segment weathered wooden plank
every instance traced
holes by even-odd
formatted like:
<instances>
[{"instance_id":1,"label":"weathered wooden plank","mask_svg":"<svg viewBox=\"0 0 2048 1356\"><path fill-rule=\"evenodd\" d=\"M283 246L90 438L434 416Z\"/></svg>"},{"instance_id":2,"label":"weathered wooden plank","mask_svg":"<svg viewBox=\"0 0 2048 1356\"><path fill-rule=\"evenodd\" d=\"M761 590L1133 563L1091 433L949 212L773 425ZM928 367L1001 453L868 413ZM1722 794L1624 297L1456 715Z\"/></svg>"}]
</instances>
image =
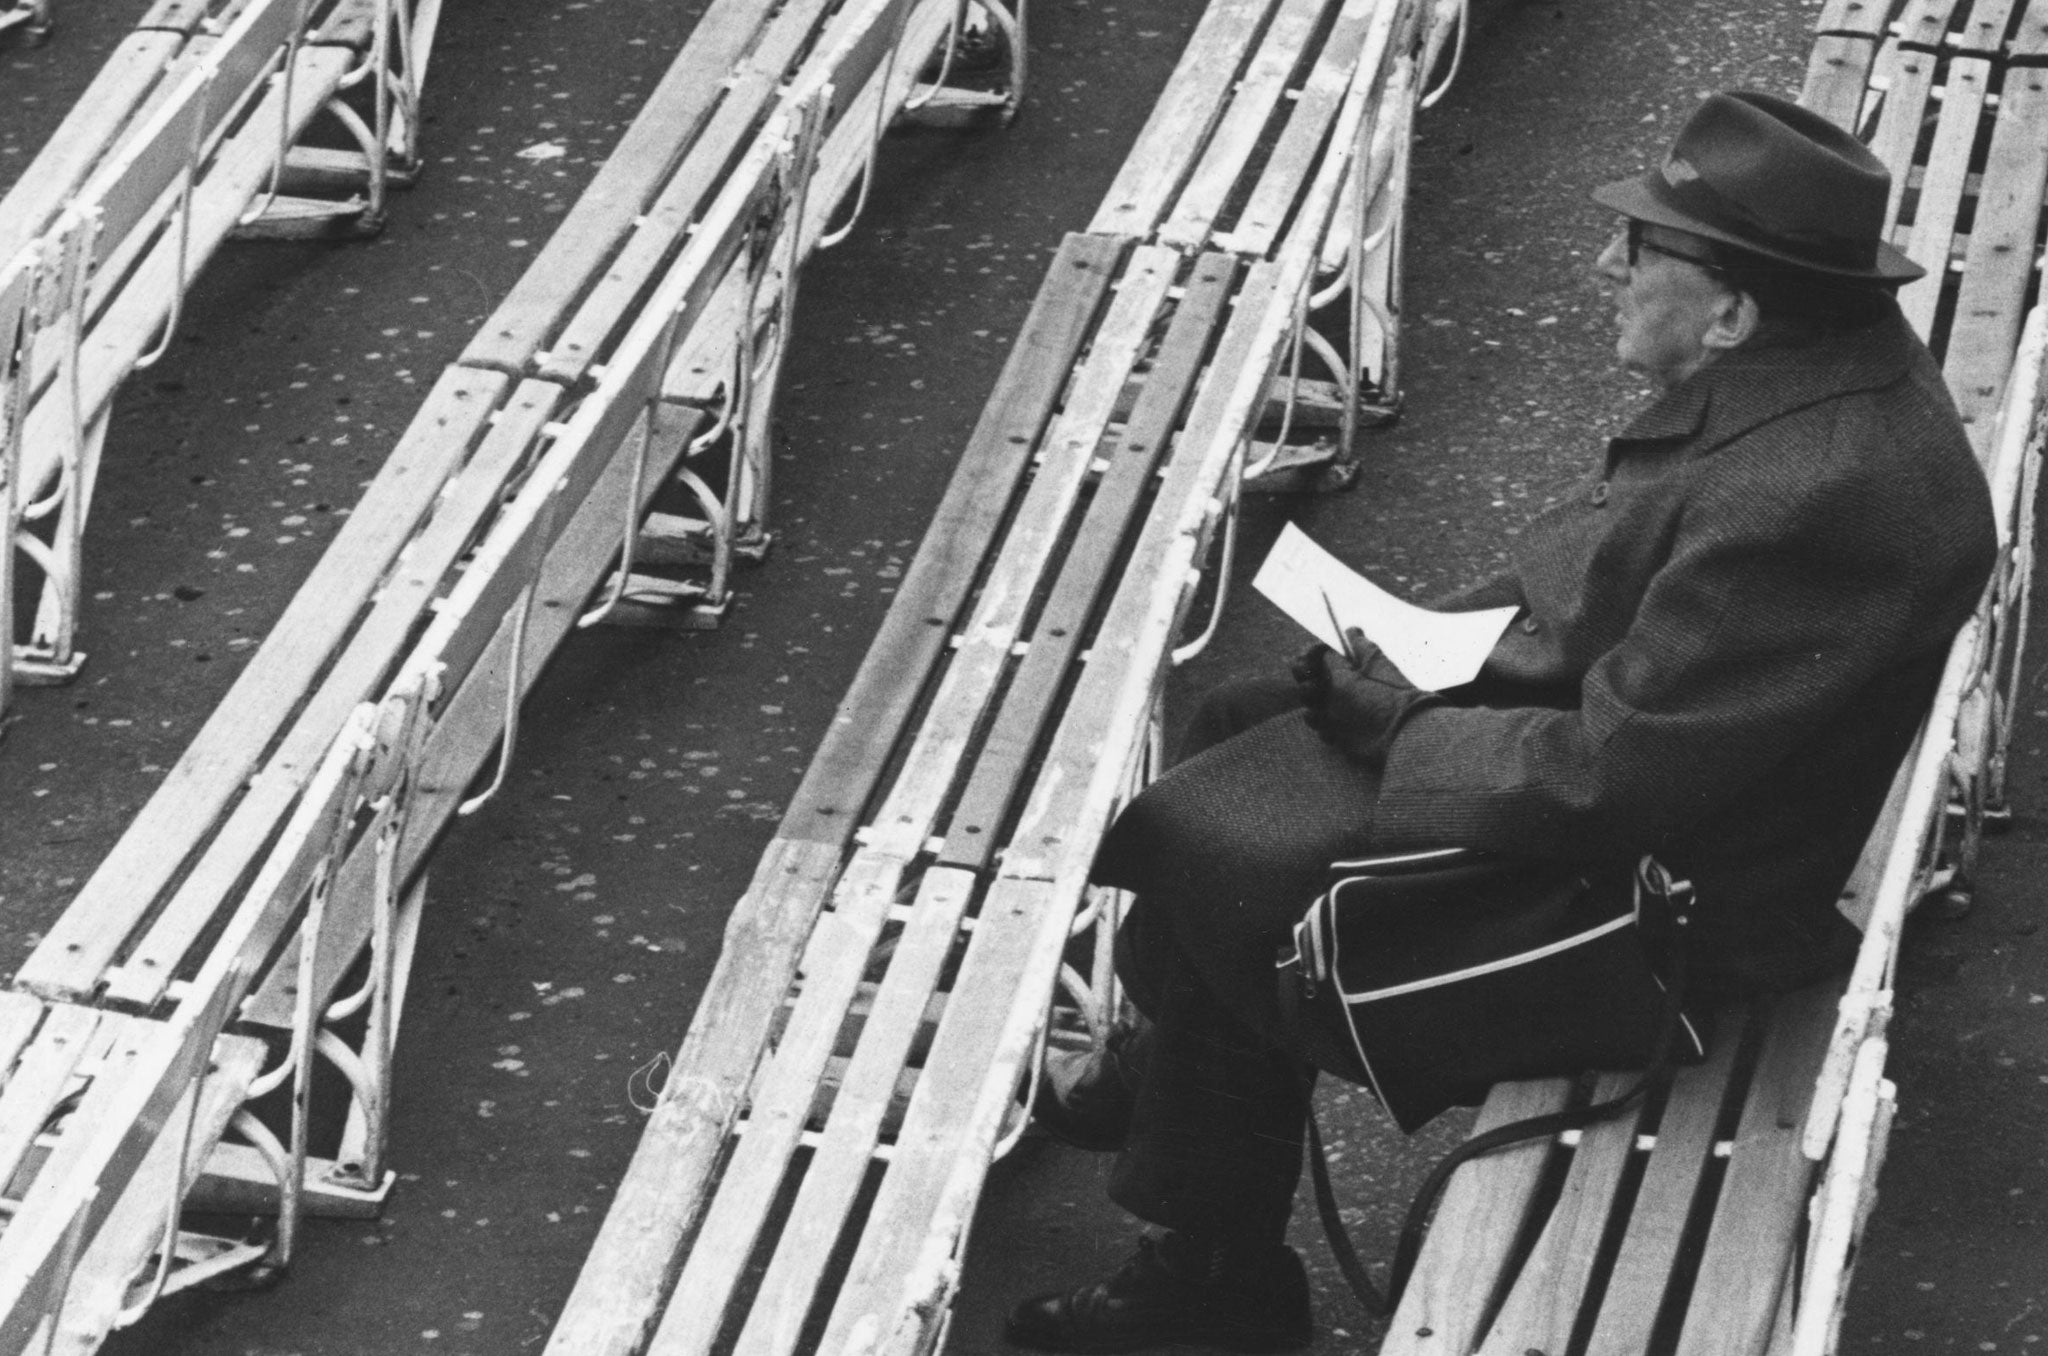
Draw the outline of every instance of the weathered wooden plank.
<instances>
[{"instance_id":1,"label":"weathered wooden plank","mask_svg":"<svg viewBox=\"0 0 2048 1356\"><path fill-rule=\"evenodd\" d=\"M1246 256L1265 257L1282 230L1292 208L1325 152L1328 130L1362 59L1376 62L1386 59L1384 45L1373 56L1361 58L1370 33L1387 30L1391 16L1382 18L1383 0L1347 0L1325 39L1315 63L1249 198L1229 231L1230 247ZM1331 148L1339 154L1350 154L1349 148Z\"/></svg>"},{"instance_id":2,"label":"weathered wooden plank","mask_svg":"<svg viewBox=\"0 0 2048 1356\"><path fill-rule=\"evenodd\" d=\"M1870 69L1878 46L1876 39L1857 36L1825 35L1815 39L1798 102L1842 127L1854 130L1865 96Z\"/></svg>"},{"instance_id":3,"label":"weathered wooden plank","mask_svg":"<svg viewBox=\"0 0 2048 1356\"><path fill-rule=\"evenodd\" d=\"M63 1004L52 1006L41 1027L0 1090L0 1185L10 1182L79 1064L102 1015L92 1009Z\"/></svg>"},{"instance_id":4,"label":"weathered wooden plank","mask_svg":"<svg viewBox=\"0 0 2048 1356\"><path fill-rule=\"evenodd\" d=\"M639 299L684 242L699 213L711 201L736 155L772 110L780 74L747 67L732 77L715 116L685 157L666 189L638 222L616 258L594 282L564 326L532 364L538 377L569 386L581 381L615 339L634 320Z\"/></svg>"},{"instance_id":5,"label":"weathered wooden plank","mask_svg":"<svg viewBox=\"0 0 2048 1356\"><path fill-rule=\"evenodd\" d=\"M1942 361L1949 387L1983 455L2020 336L2028 287L2037 267L2035 242L2048 186L2048 72L2038 67L2007 69L1976 208L1958 298Z\"/></svg>"},{"instance_id":6,"label":"weathered wooden plank","mask_svg":"<svg viewBox=\"0 0 2048 1356\"><path fill-rule=\"evenodd\" d=\"M2030 61L2048 57L2048 4L2040 0L2029 0L2027 9L2007 49L2007 54L2010 58Z\"/></svg>"},{"instance_id":7,"label":"weathered wooden plank","mask_svg":"<svg viewBox=\"0 0 2048 1356\"><path fill-rule=\"evenodd\" d=\"M53 997L87 994L159 894L239 790L351 628L365 602L432 507L441 487L466 458L509 382L495 373L450 369L436 384L375 480L227 694L133 822L21 968L16 983L30 991Z\"/></svg>"},{"instance_id":8,"label":"weathered wooden plank","mask_svg":"<svg viewBox=\"0 0 2048 1356\"><path fill-rule=\"evenodd\" d=\"M982 906L955 984L955 996L973 995L973 1001L951 1001L933 1044L845 1281L831 1310L820 1351L923 1349L912 1329L930 1329L942 1321L958 1277L954 1259L971 1217L991 1151L1024 1064L1030 1057L1073 904L1048 882L1004 879L993 886Z\"/></svg>"},{"instance_id":9,"label":"weathered wooden plank","mask_svg":"<svg viewBox=\"0 0 2048 1356\"><path fill-rule=\"evenodd\" d=\"M2017 0L1972 0L1960 28L1946 33L1943 45L1948 51L1993 57L2001 56L2006 46L2006 36Z\"/></svg>"},{"instance_id":10,"label":"weathered wooden plank","mask_svg":"<svg viewBox=\"0 0 2048 1356\"><path fill-rule=\"evenodd\" d=\"M1089 226L1090 233L1150 236L1229 100L1229 92L1254 38L1271 9L1270 0L1217 0L1206 9L1174 71Z\"/></svg>"},{"instance_id":11,"label":"weathered wooden plank","mask_svg":"<svg viewBox=\"0 0 2048 1356\"><path fill-rule=\"evenodd\" d=\"M523 376L534 354L543 349L596 275L611 258L714 110L722 83L752 45L769 12L755 0L716 0L692 28L689 41L656 87L630 127L512 291L464 349L461 363Z\"/></svg>"},{"instance_id":12,"label":"weathered wooden plank","mask_svg":"<svg viewBox=\"0 0 2048 1356\"><path fill-rule=\"evenodd\" d=\"M836 845L778 839L771 843L725 929L724 946L654 1110L546 1348L547 1356L629 1356L641 1348L677 1266L681 1241L698 1217L702 1190L735 1119L794 972L795 962L840 868Z\"/></svg>"},{"instance_id":13,"label":"weathered wooden plank","mask_svg":"<svg viewBox=\"0 0 2048 1356\"><path fill-rule=\"evenodd\" d=\"M1932 51L1942 44L1957 6L1966 0L1908 0L1897 21L1897 35L1902 43Z\"/></svg>"},{"instance_id":14,"label":"weathered wooden plank","mask_svg":"<svg viewBox=\"0 0 2048 1356\"><path fill-rule=\"evenodd\" d=\"M1897 6L1897 0L1827 0L1815 22L1814 31L1817 35L1848 34L1875 37L1883 33L1893 11Z\"/></svg>"},{"instance_id":15,"label":"weathered wooden plank","mask_svg":"<svg viewBox=\"0 0 2048 1356\"><path fill-rule=\"evenodd\" d=\"M1914 216L1907 254L1928 271L1928 276L1900 289L1900 302L1907 319L1921 336L1930 336L1942 285L1946 277L1971 153L1985 101L1990 64L1982 59L1957 57L1950 60L1938 124Z\"/></svg>"},{"instance_id":16,"label":"weathered wooden plank","mask_svg":"<svg viewBox=\"0 0 2048 1356\"><path fill-rule=\"evenodd\" d=\"M844 1071L820 1149L814 1154L736 1352L785 1352L807 1316L809 1301L861 1183L861 1179L976 883L969 873L936 869L926 872L857 1047ZM757 1084L744 1135L726 1170L647 1356L674 1356L708 1350L804 1122L809 1115L821 1073L875 939L865 928L856 943L839 948L838 964L822 971L807 964L798 1007ZM875 912L875 933L894 898L893 880L888 891L863 902ZM818 926L841 932L841 908L837 907Z\"/></svg>"},{"instance_id":17,"label":"weathered wooden plank","mask_svg":"<svg viewBox=\"0 0 2048 1356\"><path fill-rule=\"evenodd\" d=\"M1938 62L1934 53L1909 48L1888 46L1881 64L1887 86L1875 131L1870 142L1871 151L1891 170L1891 186L1885 217L1887 231L1897 222L1915 154L1927 116Z\"/></svg>"},{"instance_id":18,"label":"weathered wooden plank","mask_svg":"<svg viewBox=\"0 0 2048 1356\"><path fill-rule=\"evenodd\" d=\"M1200 249L1240 179L1248 177L1249 163L1285 91L1313 55L1309 43L1321 27L1331 0L1280 0L1280 5L1207 142L1157 236L1160 241L1184 249Z\"/></svg>"},{"instance_id":19,"label":"weathered wooden plank","mask_svg":"<svg viewBox=\"0 0 2048 1356\"><path fill-rule=\"evenodd\" d=\"M72 193L82 184L184 44L183 36L175 32L137 32L122 41L33 160L0 200L0 260L10 260L33 238L48 228Z\"/></svg>"},{"instance_id":20,"label":"weathered wooden plank","mask_svg":"<svg viewBox=\"0 0 2048 1356\"><path fill-rule=\"evenodd\" d=\"M867 842L908 859L936 829L937 817L966 768L967 753L986 724L1028 611L1042 591L1131 369L1146 348L1179 270L1179 254L1159 246L1140 246L1119 276L1117 292L1044 442L1039 465L1020 507L1009 525L961 635L883 801L869 822Z\"/></svg>"},{"instance_id":21,"label":"weathered wooden plank","mask_svg":"<svg viewBox=\"0 0 2048 1356\"><path fill-rule=\"evenodd\" d=\"M571 319L549 344L537 373L550 380L574 385L633 319L635 304L683 241L687 232L777 105L776 92L815 33L827 8L826 0L797 0L778 9L742 63L725 77L718 106L692 142L666 186L638 221L616 257L593 282Z\"/></svg>"},{"instance_id":22,"label":"weathered wooden plank","mask_svg":"<svg viewBox=\"0 0 2048 1356\"><path fill-rule=\"evenodd\" d=\"M0 1083L4 1083L5 1079L42 1020L45 1005L34 997L12 990L0 991Z\"/></svg>"},{"instance_id":23,"label":"weathered wooden plank","mask_svg":"<svg viewBox=\"0 0 2048 1356\"><path fill-rule=\"evenodd\" d=\"M781 836L842 846L850 837L930 673L944 650L1001 521L1009 514L1032 452L1043 434L1070 369L1129 242L1116 238L1074 234L1063 242L916 554L899 586L898 593L781 822Z\"/></svg>"},{"instance_id":24,"label":"weathered wooden plank","mask_svg":"<svg viewBox=\"0 0 2048 1356\"><path fill-rule=\"evenodd\" d=\"M1192 581L1222 496L1235 491L1223 482L1264 403L1265 388L1291 330L1291 300L1308 260L1299 257L1291 264L1256 264L1247 270L1228 326L1176 445L1141 535L1123 571L1126 583L1113 598L1004 856L1004 874L1058 880L1082 889L1101 834L1122 794L1163 677L1167 656L1192 597Z\"/></svg>"},{"instance_id":25,"label":"weathered wooden plank","mask_svg":"<svg viewBox=\"0 0 2048 1356\"><path fill-rule=\"evenodd\" d=\"M1381 1356L1465 1356L1478 1345L1482 1315L1503 1282L1508 1256L1528 1217L1532 1196L1556 1147L1553 1141L1540 1139L1479 1158L1460 1167L1446 1188L1405 1293L1389 1325ZM1565 1079L1496 1085L1474 1124L1475 1135L1521 1119L1562 1111L1570 1102L1571 1086Z\"/></svg>"},{"instance_id":26,"label":"weathered wooden plank","mask_svg":"<svg viewBox=\"0 0 2048 1356\"><path fill-rule=\"evenodd\" d=\"M1711 1157L1747 1015L1739 1008L1719 1014L1715 1041L1704 1064L1678 1071L1656 1130L1656 1138L1587 1348L1587 1356L1638 1356L1645 1351L1683 1239L1683 1232Z\"/></svg>"},{"instance_id":27,"label":"weathered wooden plank","mask_svg":"<svg viewBox=\"0 0 2048 1356\"><path fill-rule=\"evenodd\" d=\"M1594 1262L1617 1208L1616 1196L1633 1151L1641 1116L1640 1101L1615 1118L1586 1128L1571 1161L1562 1191L1481 1349L1482 1356L1522 1356L1530 1350L1559 1354L1567 1348L1594 1277ZM1597 1082L1593 1096L1596 1101L1618 1096L1637 1081L1639 1074L1604 1074Z\"/></svg>"},{"instance_id":28,"label":"weathered wooden plank","mask_svg":"<svg viewBox=\"0 0 2048 1356\"><path fill-rule=\"evenodd\" d=\"M973 870L986 870L1001 843L1000 833L1019 785L1054 712L1054 701L1084 640L1102 594L1116 582L1110 573L1190 398L1210 343L1226 317L1226 304L1238 270L1228 255L1205 255L1189 277L1164 340L1088 508L1084 526L1066 552L1054 590L1033 625L1030 648L1005 692L1002 706L977 756L973 773L946 830L939 861Z\"/></svg>"},{"instance_id":29,"label":"weathered wooden plank","mask_svg":"<svg viewBox=\"0 0 2048 1356\"><path fill-rule=\"evenodd\" d=\"M793 1350L820 1272L826 1266L865 1175L874 1148L902 1094L903 1067L928 1019L944 1010L934 993L973 889L973 880L963 873L933 869L922 884L916 911L899 939L889 972L872 1006L858 1048L844 1072L823 1137L811 1161L778 1247L762 1280L735 1349L735 1356L764 1356Z\"/></svg>"},{"instance_id":30,"label":"weathered wooden plank","mask_svg":"<svg viewBox=\"0 0 2048 1356\"><path fill-rule=\"evenodd\" d=\"M1773 1006L1765 1039L1747 1096L1677 1350L1679 1356L1761 1356L1768 1343L1790 1252L1806 1207L1815 1167L1801 1152L1801 1131L1832 1027L1839 983L1822 983L1784 997Z\"/></svg>"}]
</instances>

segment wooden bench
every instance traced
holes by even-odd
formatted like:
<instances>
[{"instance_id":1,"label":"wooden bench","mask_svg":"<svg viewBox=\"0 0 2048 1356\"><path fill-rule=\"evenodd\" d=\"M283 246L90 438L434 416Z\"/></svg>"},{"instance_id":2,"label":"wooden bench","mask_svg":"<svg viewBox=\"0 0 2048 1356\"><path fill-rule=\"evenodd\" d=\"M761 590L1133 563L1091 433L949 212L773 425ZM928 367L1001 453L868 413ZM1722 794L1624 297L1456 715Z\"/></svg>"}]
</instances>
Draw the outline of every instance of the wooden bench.
<instances>
[{"instance_id":1,"label":"wooden bench","mask_svg":"<svg viewBox=\"0 0 2048 1356\"><path fill-rule=\"evenodd\" d=\"M1821 1356L1834 1348L1857 1241L1872 1204L1895 1099L1883 1072L1893 976L1904 915L1931 888L1965 889L1985 809L2002 795L2002 763L2016 681L2018 630L2032 564L2033 504L2041 457L2042 373L2048 314L2036 306L2022 339L2024 305L2039 279L2037 245L2048 160L2048 72L2036 65L2048 10L2039 5L2009 40L2010 4L1913 4L1895 18L1854 3L1827 7L1806 90L1809 102L1870 135L1896 176L1894 240L1931 270L1901 295L1906 312L1929 334L1993 487L2001 551L1999 568L1977 613L1957 639L1925 725L1845 893L1844 908L1866 931L1851 977L1724 1014L1710 1060L1679 1074L1667 1095L1580 1134L1506 1150L1462 1168L1450 1183L1411 1283L1381 1348L1392 1356L1543 1353ZM1499 1086L1480 1113L1478 1130L1612 1091L1626 1081L1605 1077L1593 1088L1560 1081Z\"/></svg>"},{"instance_id":2,"label":"wooden bench","mask_svg":"<svg viewBox=\"0 0 2048 1356\"><path fill-rule=\"evenodd\" d=\"M518 704L637 531L641 517L692 455L765 456L764 427L797 272L873 151L877 129L929 91L917 77L958 18L952 0L871 0L840 10L728 0L714 7L530 276L441 380L338 536L199 736L18 973L9 998L44 1008L118 1013L143 1025L152 1062L85 1085L82 1147L44 1162L0 1236L0 1351L51 1325L89 1350L134 1271L80 1259L148 1257L172 1201L279 1212L278 1235L267 1247L233 1253L181 1231L174 1251L212 1268L287 1264L302 1213L374 1214L393 1176L384 1165L390 1066L429 849L453 816L481 801L468 788L497 750L498 779L515 750ZM302 1111L317 1067L346 1077L351 1108L338 1145L311 1145L301 1113L280 1129L243 1111L203 1120L190 1139L193 1169L153 1195L155 1230L137 1241L134 1213L110 1214L178 1121L169 1114L224 1034L259 1037L276 1058L248 1092L289 1084ZM47 1020L0 1075L0 1128L13 1079L50 1058ZM735 476L710 526L729 534L748 482ZM367 981L347 996L339 988L367 948ZM707 398L737 386L741 398L722 415ZM360 1015L363 1034L344 1041L334 1026ZM1000 113L1007 95L959 101Z\"/></svg>"},{"instance_id":3,"label":"wooden bench","mask_svg":"<svg viewBox=\"0 0 2048 1356\"><path fill-rule=\"evenodd\" d=\"M1224 533L1274 377L1283 375L1331 233L1355 211L1374 128L1406 117L1433 10L1415 3L1222 0L1205 14L1132 160L1163 178L1146 193L1112 193L1110 226L1066 237L887 617L726 930L724 948L627 1173L546 1349L561 1356L635 1353L926 1352L942 1344L970 1223L989 1163L1021 1116L1014 1098L1057 1024L1084 1040L1115 1003L1105 961L1116 908L1085 882L1095 842L1146 769L1154 712L1215 537ZM1232 89L1259 109L1175 127L1177 112ZM1094 975L1067 966L1070 940L1094 928ZM1201 201L1210 215L1170 243L1159 232ZM1063 987L1075 996L1054 1019L1048 1005Z\"/></svg>"},{"instance_id":4,"label":"wooden bench","mask_svg":"<svg viewBox=\"0 0 2048 1356\"><path fill-rule=\"evenodd\" d=\"M65 682L83 662L76 645L83 536L111 403L122 381L155 362L176 327L184 295L217 248L252 216L298 223L375 220L381 215L390 151L409 163L422 52L411 40L430 37L439 0L427 0L416 15L409 0L249 0L210 16L200 0L164 0L147 14L0 206L0 260L30 251L44 261L19 455L9 469L17 494L4 524L7 542L40 577L39 601L26 638L7 633L15 677L31 682ZM341 121L365 139L353 156L365 194L321 203L277 191L301 134L369 66L374 129L349 112Z\"/></svg>"}]
</instances>

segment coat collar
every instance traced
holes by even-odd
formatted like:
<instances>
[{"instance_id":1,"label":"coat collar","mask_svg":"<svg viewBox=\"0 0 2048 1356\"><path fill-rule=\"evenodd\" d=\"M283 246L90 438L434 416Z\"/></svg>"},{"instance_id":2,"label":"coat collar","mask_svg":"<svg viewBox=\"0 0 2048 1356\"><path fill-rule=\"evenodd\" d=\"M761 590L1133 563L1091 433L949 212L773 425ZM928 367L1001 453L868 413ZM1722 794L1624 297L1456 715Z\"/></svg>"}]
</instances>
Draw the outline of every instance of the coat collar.
<instances>
[{"instance_id":1,"label":"coat collar","mask_svg":"<svg viewBox=\"0 0 2048 1356\"><path fill-rule=\"evenodd\" d=\"M1848 393L1887 387L1905 375L1920 344L1895 307L1879 322L1807 343L1734 350L1667 391L1635 417L1615 439L1617 452L1626 444L1686 440L1695 452L1708 452L1784 414Z\"/></svg>"}]
</instances>

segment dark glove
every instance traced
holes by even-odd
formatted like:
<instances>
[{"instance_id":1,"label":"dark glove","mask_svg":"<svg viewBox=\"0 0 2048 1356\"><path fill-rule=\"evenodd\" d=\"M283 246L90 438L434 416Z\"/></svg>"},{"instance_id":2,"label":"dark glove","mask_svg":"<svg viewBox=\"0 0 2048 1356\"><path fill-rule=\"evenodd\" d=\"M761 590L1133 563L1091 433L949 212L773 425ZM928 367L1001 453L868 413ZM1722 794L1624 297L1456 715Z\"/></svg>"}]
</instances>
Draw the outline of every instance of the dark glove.
<instances>
[{"instance_id":1,"label":"dark glove","mask_svg":"<svg viewBox=\"0 0 2048 1356\"><path fill-rule=\"evenodd\" d=\"M1306 649L1290 664L1290 673L1299 691L1303 706L1312 711L1319 709L1326 700L1331 688L1330 659L1333 653L1326 645L1318 641Z\"/></svg>"},{"instance_id":2,"label":"dark glove","mask_svg":"<svg viewBox=\"0 0 2048 1356\"><path fill-rule=\"evenodd\" d=\"M1325 740L1350 760L1372 768L1384 765L1390 743L1403 720L1419 705L1435 704L1436 695L1417 689L1354 627L1345 634L1354 662L1333 668L1327 663L1328 651L1322 647L1321 692L1315 700L1309 700L1309 684L1303 682L1305 719ZM1301 682L1301 661L1297 661L1297 682Z\"/></svg>"}]
</instances>

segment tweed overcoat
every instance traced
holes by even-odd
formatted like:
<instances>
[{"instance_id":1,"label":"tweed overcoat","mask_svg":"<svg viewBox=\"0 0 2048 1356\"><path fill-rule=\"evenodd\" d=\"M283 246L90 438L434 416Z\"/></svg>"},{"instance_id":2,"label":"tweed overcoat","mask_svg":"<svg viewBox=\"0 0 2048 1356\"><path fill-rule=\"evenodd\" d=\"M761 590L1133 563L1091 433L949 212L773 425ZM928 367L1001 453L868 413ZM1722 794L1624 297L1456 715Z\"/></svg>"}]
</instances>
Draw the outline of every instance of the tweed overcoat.
<instances>
[{"instance_id":1,"label":"tweed overcoat","mask_svg":"<svg viewBox=\"0 0 2048 1356\"><path fill-rule=\"evenodd\" d=\"M1518 539L1511 568L1446 605L1521 609L1477 680L1403 721L1378 778L1347 768L1286 714L1193 760L1229 775L1232 743L1247 746L1239 769L1268 768L1229 803L1244 818L1269 790L1288 806L1288 841L1322 843L1299 826L1321 814L1342 849L1464 845L1549 858L1622 860L1652 851L1700 888L1693 972L1708 991L1798 985L1846 958L1855 938L1833 907L1937 682L1947 645L1977 602L1996 553L1988 490L1934 362L1895 310L1879 323L1807 343L1734 350L1668 390L1609 442L1595 471ZM1130 840L1170 855L1178 882L1245 875L1198 857L1214 826L1121 833L1111 832L1119 883L1167 882L1132 865ZM1303 876L1267 869L1263 876L1298 896ZM1274 778L1274 749L1294 765Z\"/></svg>"}]
</instances>

